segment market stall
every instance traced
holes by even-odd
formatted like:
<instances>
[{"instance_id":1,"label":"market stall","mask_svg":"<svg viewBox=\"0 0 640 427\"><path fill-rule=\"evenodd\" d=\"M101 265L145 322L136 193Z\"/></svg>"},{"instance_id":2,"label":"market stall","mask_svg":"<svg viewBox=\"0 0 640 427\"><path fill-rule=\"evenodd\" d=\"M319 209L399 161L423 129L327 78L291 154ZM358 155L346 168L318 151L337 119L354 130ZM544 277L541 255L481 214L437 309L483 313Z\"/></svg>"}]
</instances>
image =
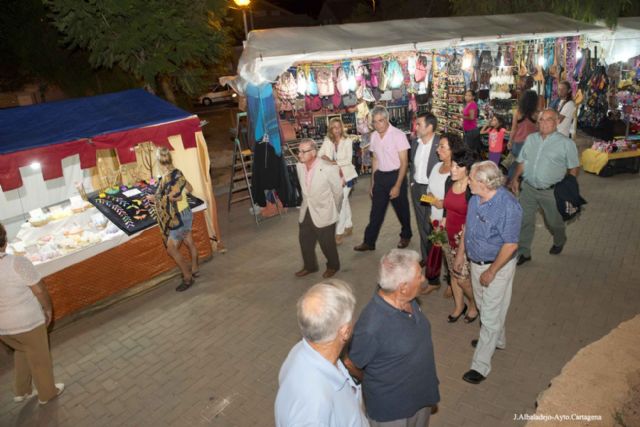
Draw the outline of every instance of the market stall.
<instances>
[{"instance_id":1,"label":"market stall","mask_svg":"<svg viewBox=\"0 0 640 427\"><path fill-rule=\"evenodd\" d=\"M111 94L42 104L0 111L0 219L8 230L10 240L8 251L26 256L36 265L52 297L55 319L60 319L175 268L175 264L166 253L154 217L154 208L146 204L145 194L153 192L156 178L160 175L154 153L156 146L171 148L175 166L182 170L194 189L190 202L194 211L194 239L202 259L210 258L220 237L217 221L216 205L209 174L209 156L198 118L142 90L131 90Z\"/></svg>"},{"instance_id":2,"label":"market stall","mask_svg":"<svg viewBox=\"0 0 640 427\"><path fill-rule=\"evenodd\" d=\"M298 28L279 28L250 33L238 67L238 77L231 85L248 96L248 112L253 125L250 135L258 143L267 141L276 157L288 151L300 138L309 137L321 141L331 117L339 116L360 147L366 147L371 128L368 113L375 103L388 107L392 124L410 134L416 114L430 110L439 120L439 131L462 134L461 123L465 89L473 89L479 95L480 127L496 114L509 126L522 90L532 89L538 93L541 108L558 103L558 82L568 80L574 92L592 78L603 52L600 43L590 37L611 32L606 28L547 13L527 13L510 15L431 18ZM365 149L360 156L356 153L356 162L366 163Z\"/></svg>"}]
</instances>

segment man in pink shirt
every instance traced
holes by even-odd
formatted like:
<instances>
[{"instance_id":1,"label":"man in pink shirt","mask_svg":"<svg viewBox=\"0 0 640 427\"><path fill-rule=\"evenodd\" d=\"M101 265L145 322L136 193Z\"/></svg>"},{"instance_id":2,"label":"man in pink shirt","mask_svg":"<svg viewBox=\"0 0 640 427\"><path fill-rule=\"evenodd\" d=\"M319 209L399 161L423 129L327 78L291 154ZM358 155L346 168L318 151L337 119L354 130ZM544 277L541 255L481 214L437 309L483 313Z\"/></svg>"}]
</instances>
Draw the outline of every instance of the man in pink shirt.
<instances>
[{"instance_id":1,"label":"man in pink shirt","mask_svg":"<svg viewBox=\"0 0 640 427\"><path fill-rule=\"evenodd\" d=\"M371 188L370 193L372 200L369 223L365 229L364 242L353 249L357 251L363 251L374 250L376 241L383 223L388 204L391 203L401 225L400 239L397 248L406 248L412 236L407 188L408 151L410 146L406 136L402 131L389 124L389 113L384 106L376 106L371 113L374 130L371 136L370 150L373 154L372 167Z\"/></svg>"}]
</instances>

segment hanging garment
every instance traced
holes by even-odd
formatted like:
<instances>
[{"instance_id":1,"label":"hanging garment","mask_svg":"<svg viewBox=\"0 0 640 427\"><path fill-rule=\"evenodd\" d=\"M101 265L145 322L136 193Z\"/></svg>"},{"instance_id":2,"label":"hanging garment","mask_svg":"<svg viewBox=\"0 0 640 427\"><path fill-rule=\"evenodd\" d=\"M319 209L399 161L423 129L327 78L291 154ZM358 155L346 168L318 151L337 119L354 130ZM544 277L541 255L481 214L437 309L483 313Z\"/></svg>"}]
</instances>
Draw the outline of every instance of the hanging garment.
<instances>
[{"instance_id":1,"label":"hanging garment","mask_svg":"<svg viewBox=\"0 0 640 427\"><path fill-rule=\"evenodd\" d=\"M250 84L248 84L246 89L247 105L249 120L250 132L255 141L262 141L265 135L268 135L269 144L272 146L277 156L281 156L281 142L275 101L272 86L269 82L258 86Z\"/></svg>"},{"instance_id":2,"label":"hanging garment","mask_svg":"<svg viewBox=\"0 0 640 427\"><path fill-rule=\"evenodd\" d=\"M289 191L290 187L286 171L286 162L283 156L276 155L276 153L271 145L266 143L258 143L254 147L251 182L251 189L255 203L262 207L267 206L267 201L265 193L274 190L285 206L290 197Z\"/></svg>"}]
</instances>

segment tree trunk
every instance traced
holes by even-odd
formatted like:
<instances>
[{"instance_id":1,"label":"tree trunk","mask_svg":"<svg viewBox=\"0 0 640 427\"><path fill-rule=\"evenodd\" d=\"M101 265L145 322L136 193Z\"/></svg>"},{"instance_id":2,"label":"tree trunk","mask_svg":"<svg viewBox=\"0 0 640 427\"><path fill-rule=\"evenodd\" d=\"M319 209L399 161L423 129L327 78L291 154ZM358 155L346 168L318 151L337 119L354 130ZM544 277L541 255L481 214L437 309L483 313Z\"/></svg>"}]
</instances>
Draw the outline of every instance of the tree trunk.
<instances>
[{"instance_id":1,"label":"tree trunk","mask_svg":"<svg viewBox=\"0 0 640 427\"><path fill-rule=\"evenodd\" d=\"M171 83L170 78L167 76L161 76L160 78L159 76L160 85L164 94L164 95L168 101L174 104L176 104L176 99Z\"/></svg>"}]
</instances>

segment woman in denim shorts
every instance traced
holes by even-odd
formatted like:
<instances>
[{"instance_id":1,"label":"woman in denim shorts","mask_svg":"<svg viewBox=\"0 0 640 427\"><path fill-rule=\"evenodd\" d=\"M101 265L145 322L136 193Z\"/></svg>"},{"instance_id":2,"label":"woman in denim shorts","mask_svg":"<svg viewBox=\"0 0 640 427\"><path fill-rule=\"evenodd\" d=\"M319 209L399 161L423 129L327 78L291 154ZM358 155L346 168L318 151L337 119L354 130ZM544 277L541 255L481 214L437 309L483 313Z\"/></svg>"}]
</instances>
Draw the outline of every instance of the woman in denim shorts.
<instances>
[{"instance_id":1,"label":"woman in denim shorts","mask_svg":"<svg viewBox=\"0 0 640 427\"><path fill-rule=\"evenodd\" d=\"M174 167L170 151L166 148L158 148L156 155L163 174L159 182L155 195L150 198L154 200L157 215L158 223L163 235L163 240L169 254L176 262L181 271L183 280L175 291L181 292L186 290L193 284L194 278L198 276L198 254L192 235L192 224L193 216L187 200L187 193L192 192L192 187L180 170ZM184 259L179 250L183 241L189 250L191 257L191 265Z\"/></svg>"}]
</instances>

